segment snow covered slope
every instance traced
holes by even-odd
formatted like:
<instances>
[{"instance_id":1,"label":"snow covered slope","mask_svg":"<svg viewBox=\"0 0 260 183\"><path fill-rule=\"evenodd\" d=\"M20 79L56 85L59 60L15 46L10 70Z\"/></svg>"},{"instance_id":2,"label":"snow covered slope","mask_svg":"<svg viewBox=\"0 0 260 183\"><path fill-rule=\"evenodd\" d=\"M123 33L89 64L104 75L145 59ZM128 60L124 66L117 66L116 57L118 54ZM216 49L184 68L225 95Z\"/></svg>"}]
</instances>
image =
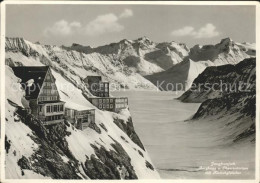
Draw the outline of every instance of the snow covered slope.
<instances>
[{"instance_id":1,"label":"snow covered slope","mask_svg":"<svg viewBox=\"0 0 260 183\"><path fill-rule=\"evenodd\" d=\"M82 89L85 87L82 81L86 76L91 75L98 75L102 76L104 80L113 83L113 89L118 89L122 88L131 89L156 89L154 85L149 81L144 78L138 73L126 65L108 55L106 55L95 52L88 54L76 51L68 51L60 47L56 46L45 45L35 44L21 38L6 38L6 42L5 46L6 50L6 61L9 63L19 63L22 59L22 61L26 61L23 65L39 65L39 63L46 65L50 65L56 71L63 74L66 79L70 81L75 85ZM145 64L139 66L149 70L150 66L150 62L145 62Z\"/></svg>"},{"instance_id":2,"label":"snow covered slope","mask_svg":"<svg viewBox=\"0 0 260 183\"><path fill-rule=\"evenodd\" d=\"M205 61L209 60L213 62L216 65L232 64L236 64L241 61L252 56L255 56L255 44L245 43L238 43L229 38L226 38L221 40L219 44L213 45L205 45L203 46L197 45L190 49L190 53L188 57L194 61Z\"/></svg>"},{"instance_id":3,"label":"snow covered slope","mask_svg":"<svg viewBox=\"0 0 260 183\"><path fill-rule=\"evenodd\" d=\"M184 57L188 55L189 49L185 44L173 42L156 43L152 41L146 37L142 37L135 40L129 40L125 39L120 41L116 43L112 43L108 45L102 46L96 48L92 48L73 44L71 47L62 47L68 50L74 50L88 54L93 53L98 53L109 58L111 60L115 60L127 66L134 72L139 73L143 75L151 74L165 70L182 61Z\"/></svg>"},{"instance_id":4,"label":"snow covered slope","mask_svg":"<svg viewBox=\"0 0 260 183\"><path fill-rule=\"evenodd\" d=\"M248 91L255 92L256 86L256 58L248 58L235 65L232 65L214 66L206 68L194 81L192 87L181 96L180 95L179 99L184 102L196 102L201 103L208 99L216 98L221 97L227 93L234 92L246 92Z\"/></svg>"},{"instance_id":5,"label":"snow covered slope","mask_svg":"<svg viewBox=\"0 0 260 183\"><path fill-rule=\"evenodd\" d=\"M189 59L179 63L171 68L163 72L157 73L156 73L152 75L145 76L147 79L154 83L154 84L159 90L170 91L183 90L187 90L190 86L196 76L200 73L208 66L214 64L211 62L203 61L199 62L195 62Z\"/></svg>"},{"instance_id":6,"label":"snow covered slope","mask_svg":"<svg viewBox=\"0 0 260 183\"><path fill-rule=\"evenodd\" d=\"M193 117L192 120L197 121L206 121L219 124L219 125L222 130L222 139L226 142L237 142L243 140L254 142L255 140L255 130L256 100L256 58L249 58L235 65L230 65L209 67L194 80L193 87L184 93L179 99L185 102L202 102L198 110Z\"/></svg>"},{"instance_id":7,"label":"snow covered slope","mask_svg":"<svg viewBox=\"0 0 260 183\"><path fill-rule=\"evenodd\" d=\"M216 66L221 65L232 64L236 64L245 59L246 58L255 57L255 44L245 43L237 43L228 38L221 40L221 42L215 45L207 45L203 46L197 45L190 49L189 55L180 63L175 65L171 68L165 71L146 76L145 77L157 86L158 81L160 83L165 82L160 89L167 90L167 83L170 83L176 86L178 82L179 84L183 84L186 86L181 88L176 87L174 88L178 90L183 89L187 90L191 85L194 79L202 72L203 72L206 67L215 65Z\"/></svg>"},{"instance_id":8,"label":"snow covered slope","mask_svg":"<svg viewBox=\"0 0 260 183\"><path fill-rule=\"evenodd\" d=\"M24 111L23 107L29 104L24 98L24 94L19 83L20 79L15 76L12 70L8 65L43 65L36 52L34 56L27 57L21 53L18 60L18 53L10 53L17 55L16 61L7 60L6 73L6 108L5 112L6 132L5 140L6 160L6 178L31 178L40 179L44 178L61 179L146 179L160 178L141 142L134 130L132 119L128 109L123 110L119 113L115 113L96 109L96 119L95 123L91 123L88 128L82 131L76 129L68 122L51 127L47 130L38 119ZM52 72L56 80L59 92L61 95L61 100L67 101L71 105L83 106L89 108L96 108L84 98L83 93L84 88L81 84L76 87L73 74L68 72L66 76L59 69L53 70L57 67L53 67ZM33 49L27 47L25 50L32 55ZM45 51L40 54L44 55Z\"/></svg>"}]
</instances>

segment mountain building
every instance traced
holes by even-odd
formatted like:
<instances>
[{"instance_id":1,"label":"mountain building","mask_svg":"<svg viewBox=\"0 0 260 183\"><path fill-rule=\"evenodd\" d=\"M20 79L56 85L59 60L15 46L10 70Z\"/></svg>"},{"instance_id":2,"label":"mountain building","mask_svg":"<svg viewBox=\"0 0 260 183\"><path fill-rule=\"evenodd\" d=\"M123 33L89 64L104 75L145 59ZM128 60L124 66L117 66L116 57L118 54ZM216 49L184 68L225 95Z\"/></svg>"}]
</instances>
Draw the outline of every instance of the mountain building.
<instances>
[{"instance_id":1,"label":"mountain building","mask_svg":"<svg viewBox=\"0 0 260 183\"><path fill-rule=\"evenodd\" d=\"M119 112L122 109L124 109L128 107L128 98L126 97L95 97L91 97L87 99L95 106L99 109L104 110L115 112Z\"/></svg>"},{"instance_id":2,"label":"mountain building","mask_svg":"<svg viewBox=\"0 0 260 183\"><path fill-rule=\"evenodd\" d=\"M85 84L86 84L88 89L91 93L93 95L99 97L109 97L109 82L104 82L102 81L102 77L100 76L87 76L84 80Z\"/></svg>"},{"instance_id":3,"label":"mountain building","mask_svg":"<svg viewBox=\"0 0 260 183\"><path fill-rule=\"evenodd\" d=\"M42 121L44 125L51 125L60 123L64 121L64 110L65 112L64 105L66 103L60 100L60 96L55 83L55 79L52 74L49 66L37 66L33 67L12 67L14 73L17 77L21 79L21 85L25 92L25 99L29 101L29 111L36 117Z\"/></svg>"},{"instance_id":4,"label":"mountain building","mask_svg":"<svg viewBox=\"0 0 260 183\"><path fill-rule=\"evenodd\" d=\"M126 97L110 97L109 94L109 82L103 82L101 76L87 76L84 80L84 81L92 95L94 95L94 97L86 97L91 103L99 109L101 110L105 110L115 112L119 112L120 110L128 107L128 98Z\"/></svg>"},{"instance_id":5,"label":"mountain building","mask_svg":"<svg viewBox=\"0 0 260 183\"><path fill-rule=\"evenodd\" d=\"M65 107L65 116L67 120L71 122L77 129L83 130L87 128L91 122L95 122L95 109L77 109L73 108Z\"/></svg>"}]
</instances>

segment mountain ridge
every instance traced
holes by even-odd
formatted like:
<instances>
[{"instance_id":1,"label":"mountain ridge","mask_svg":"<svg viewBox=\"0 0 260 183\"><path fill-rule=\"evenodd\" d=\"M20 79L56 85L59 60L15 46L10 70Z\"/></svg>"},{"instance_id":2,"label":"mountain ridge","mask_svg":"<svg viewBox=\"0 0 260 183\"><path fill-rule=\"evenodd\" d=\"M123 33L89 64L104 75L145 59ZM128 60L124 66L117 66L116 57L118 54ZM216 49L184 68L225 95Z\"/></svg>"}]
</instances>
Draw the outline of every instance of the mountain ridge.
<instances>
[{"instance_id":1,"label":"mountain ridge","mask_svg":"<svg viewBox=\"0 0 260 183\"><path fill-rule=\"evenodd\" d=\"M190 49L189 55L183 59L183 61L173 66L167 70L149 75L144 77L153 83L153 84L160 83L167 80L171 84L176 86L178 84L184 84L185 82L185 87L182 87L182 89L186 90L191 87L193 80L209 66L216 66L229 64L233 64L233 65L238 63L246 58L255 57L255 49L253 44L247 45L235 42L229 38L220 40L222 41L215 45L206 45L202 46L196 45ZM179 72L174 72L182 69L182 72L189 73L182 76L178 76ZM192 63L193 68L190 67L190 64L186 64L187 66L183 68L183 63ZM161 88L161 90L167 90L167 82L166 85ZM179 77L183 79L177 82L174 79Z\"/></svg>"}]
</instances>

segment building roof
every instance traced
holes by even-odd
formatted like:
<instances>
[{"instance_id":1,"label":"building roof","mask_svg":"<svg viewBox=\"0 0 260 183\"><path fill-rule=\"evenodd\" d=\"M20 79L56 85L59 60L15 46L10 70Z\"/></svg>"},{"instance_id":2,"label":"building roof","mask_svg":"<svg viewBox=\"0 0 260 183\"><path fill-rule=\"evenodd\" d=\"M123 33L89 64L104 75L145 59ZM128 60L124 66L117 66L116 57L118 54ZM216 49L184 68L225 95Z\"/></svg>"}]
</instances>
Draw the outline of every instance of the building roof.
<instances>
[{"instance_id":1,"label":"building roof","mask_svg":"<svg viewBox=\"0 0 260 183\"><path fill-rule=\"evenodd\" d=\"M54 101L42 101L37 103L41 105L42 104L58 103L66 103L64 101L56 100Z\"/></svg>"},{"instance_id":2,"label":"building roof","mask_svg":"<svg viewBox=\"0 0 260 183\"><path fill-rule=\"evenodd\" d=\"M21 66L23 67L12 67L13 70L15 75L22 80L21 83L26 93L26 97L27 97L30 99L37 99L38 96L44 80L47 72L49 68L49 66L41 66L27 67ZM31 82L31 84L28 83L29 79Z\"/></svg>"},{"instance_id":3,"label":"building roof","mask_svg":"<svg viewBox=\"0 0 260 183\"><path fill-rule=\"evenodd\" d=\"M100 76L87 76L84 80L84 82L89 83L97 82L101 82L102 81L102 77Z\"/></svg>"},{"instance_id":4,"label":"building roof","mask_svg":"<svg viewBox=\"0 0 260 183\"><path fill-rule=\"evenodd\" d=\"M75 103L71 101L66 101L65 106L65 108L67 108L79 111L88 110L92 110L95 108L87 106L86 105L82 105Z\"/></svg>"},{"instance_id":5,"label":"building roof","mask_svg":"<svg viewBox=\"0 0 260 183\"><path fill-rule=\"evenodd\" d=\"M91 75L93 76L88 76L85 78L96 78L101 79L103 77L99 76L97 76Z\"/></svg>"}]
</instances>

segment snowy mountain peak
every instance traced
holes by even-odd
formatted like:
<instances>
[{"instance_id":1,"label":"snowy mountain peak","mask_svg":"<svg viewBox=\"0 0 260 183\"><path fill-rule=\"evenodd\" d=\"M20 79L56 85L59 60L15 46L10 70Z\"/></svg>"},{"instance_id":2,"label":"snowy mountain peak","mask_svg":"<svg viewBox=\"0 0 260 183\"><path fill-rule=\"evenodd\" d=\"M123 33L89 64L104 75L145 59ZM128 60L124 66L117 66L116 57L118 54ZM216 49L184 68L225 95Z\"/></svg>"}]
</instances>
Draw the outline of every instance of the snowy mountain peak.
<instances>
[{"instance_id":1,"label":"snowy mountain peak","mask_svg":"<svg viewBox=\"0 0 260 183\"><path fill-rule=\"evenodd\" d=\"M233 40L229 37L222 39L220 43L224 43L222 44L233 42Z\"/></svg>"},{"instance_id":2,"label":"snowy mountain peak","mask_svg":"<svg viewBox=\"0 0 260 183\"><path fill-rule=\"evenodd\" d=\"M148 38L145 36L139 38L136 40L140 43L153 44L153 41L152 41Z\"/></svg>"}]
</instances>

